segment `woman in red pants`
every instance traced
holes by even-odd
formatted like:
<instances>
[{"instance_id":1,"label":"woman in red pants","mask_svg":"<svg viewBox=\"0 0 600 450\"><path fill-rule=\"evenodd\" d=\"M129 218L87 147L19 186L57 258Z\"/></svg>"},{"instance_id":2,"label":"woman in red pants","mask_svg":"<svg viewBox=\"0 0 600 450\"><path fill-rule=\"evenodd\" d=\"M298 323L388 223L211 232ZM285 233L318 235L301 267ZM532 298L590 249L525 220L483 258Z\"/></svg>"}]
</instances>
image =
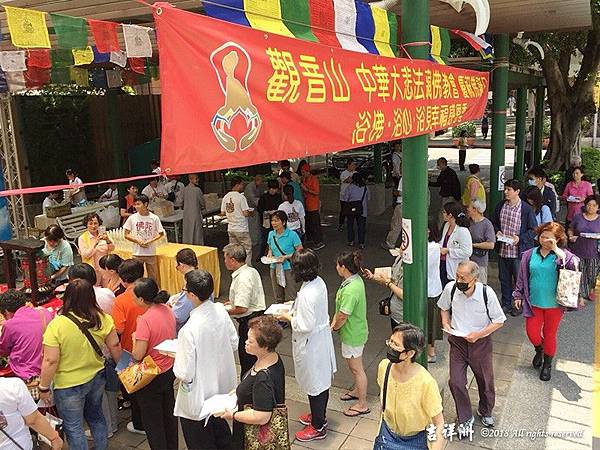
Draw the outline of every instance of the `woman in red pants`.
<instances>
[{"instance_id":1,"label":"woman in red pants","mask_svg":"<svg viewBox=\"0 0 600 450\"><path fill-rule=\"evenodd\" d=\"M538 246L524 252L522 256L516 287L513 293L514 307L518 309L523 308L523 315L526 319L526 331L529 339L535 348L535 356L531 364L538 370L541 366L540 379L546 381L550 380L552 360L556 352L556 339L559 326L565 309L556 302L556 293L559 269L564 268L574 270L579 263L578 257L566 250L567 238L563 226L556 222L549 222L539 226L536 230Z\"/></svg>"}]
</instances>

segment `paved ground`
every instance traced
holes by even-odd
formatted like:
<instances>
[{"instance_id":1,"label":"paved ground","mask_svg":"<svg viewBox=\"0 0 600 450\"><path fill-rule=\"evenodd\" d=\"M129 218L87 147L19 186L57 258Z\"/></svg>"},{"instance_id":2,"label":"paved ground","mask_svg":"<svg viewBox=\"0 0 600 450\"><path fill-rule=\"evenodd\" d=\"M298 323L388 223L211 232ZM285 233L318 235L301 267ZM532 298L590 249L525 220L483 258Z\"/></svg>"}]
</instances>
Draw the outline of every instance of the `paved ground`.
<instances>
[{"instance_id":1,"label":"paved ground","mask_svg":"<svg viewBox=\"0 0 600 450\"><path fill-rule=\"evenodd\" d=\"M591 447L591 426L592 356L594 312L593 304L588 306L585 310L567 315L560 332L557 365L552 381L543 384L529 365L533 352L525 337L523 319L510 317L504 327L494 334L494 365L496 377L497 403L495 413L498 424L493 433L534 432L540 430L549 432L564 431L584 432L582 438L529 438L499 439L482 435L482 428L476 425L473 441L455 441L446 445L449 450L480 448L515 449L519 448L568 450ZM377 301L385 295L386 289L369 283L367 289L370 336L365 349L364 360L370 384L368 389L371 414L360 418L347 418L341 412L347 407L337 398L352 384L352 378L339 352L339 339L335 336L338 370L331 393L328 413L329 431L327 439L311 443L293 443L291 448L338 449L370 449L378 429L379 411L375 378L378 363L385 357L384 342L390 331L389 319L378 315ZM333 311L336 291L341 281L335 270L335 255L346 248L344 235L335 230L337 215L332 213L323 217L326 248L319 252L323 268L322 275L329 289L329 311ZM308 410L307 399L299 390L294 378L291 357L290 331L286 331L285 338L279 348L286 367L286 389L289 412L291 439L301 426L295 419ZM367 248L364 252L366 265L370 267L390 265L394 259L378 245L387 232L391 210L383 215L369 218L367 229ZM439 361L428 368L436 378L443 393L445 422L454 422L456 417L453 402L447 387L447 342L438 343ZM133 435L125 430L125 414L118 434L109 441L111 449L149 448L143 436ZM476 162L482 165L484 177L489 178L489 149L473 149L467 155L467 163ZM432 169L438 156L446 156L455 167L459 153L446 149L430 149L429 165ZM209 236L208 244L221 248L227 241L225 230L217 230ZM268 305L273 301L268 274L264 267L260 267ZM226 270L222 265L222 299L227 297L230 279ZM497 271L493 262L488 283L498 291ZM477 398L477 389L471 373L469 382L475 409ZM506 165L512 164L513 150L506 150ZM180 436L180 448L186 448ZM436 204L432 195L432 207Z\"/></svg>"}]
</instances>

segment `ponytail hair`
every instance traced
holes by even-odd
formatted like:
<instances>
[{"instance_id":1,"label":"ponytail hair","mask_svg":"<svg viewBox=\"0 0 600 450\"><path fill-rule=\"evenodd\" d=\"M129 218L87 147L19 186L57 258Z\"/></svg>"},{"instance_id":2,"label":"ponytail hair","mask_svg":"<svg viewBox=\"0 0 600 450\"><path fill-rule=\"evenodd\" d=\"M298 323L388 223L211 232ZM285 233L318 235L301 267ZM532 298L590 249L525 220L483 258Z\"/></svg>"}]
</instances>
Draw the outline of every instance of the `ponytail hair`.
<instances>
[{"instance_id":1,"label":"ponytail hair","mask_svg":"<svg viewBox=\"0 0 600 450\"><path fill-rule=\"evenodd\" d=\"M353 251L344 251L338 255L337 260L337 264L340 266L344 266L347 270L353 274L358 274L356 273L362 272L363 267L362 262L362 255L360 251L357 250Z\"/></svg>"},{"instance_id":2,"label":"ponytail hair","mask_svg":"<svg viewBox=\"0 0 600 450\"><path fill-rule=\"evenodd\" d=\"M457 225L465 228L469 228L470 224L470 220L465 213L461 205L457 202L449 202L444 205L443 208L446 213L447 214L455 218Z\"/></svg>"},{"instance_id":3,"label":"ponytail hair","mask_svg":"<svg viewBox=\"0 0 600 450\"><path fill-rule=\"evenodd\" d=\"M135 282L134 286L133 291L137 298L141 298L145 303L154 304L163 304L167 302L170 297L168 293L163 290L159 290L157 283L151 278L141 278Z\"/></svg>"}]
</instances>

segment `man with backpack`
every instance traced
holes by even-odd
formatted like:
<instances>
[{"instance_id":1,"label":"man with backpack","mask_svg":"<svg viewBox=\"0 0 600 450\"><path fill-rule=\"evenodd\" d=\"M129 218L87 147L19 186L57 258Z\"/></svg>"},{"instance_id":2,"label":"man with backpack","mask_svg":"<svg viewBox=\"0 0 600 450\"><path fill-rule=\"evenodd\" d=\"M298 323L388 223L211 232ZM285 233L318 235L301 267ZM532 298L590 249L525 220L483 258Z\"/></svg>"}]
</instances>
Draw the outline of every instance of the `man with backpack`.
<instances>
[{"instance_id":1,"label":"man with backpack","mask_svg":"<svg viewBox=\"0 0 600 450\"><path fill-rule=\"evenodd\" d=\"M448 341L450 345L449 364L449 387L455 402L459 423L458 432L464 435L472 428L474 420L467 384L467 368L471 367L476 379L480 398L477 412L484 427L494 427L494 420L492 413L495 403L495 393L493 367L493 352L491 334L502 326L506 318L495 293L491 287L478 282L479 266L474 261L463 261L457 266L456 279L445 286L437 305L441 310L442 329L449 334Z\"/></svg>"}]
</instances>

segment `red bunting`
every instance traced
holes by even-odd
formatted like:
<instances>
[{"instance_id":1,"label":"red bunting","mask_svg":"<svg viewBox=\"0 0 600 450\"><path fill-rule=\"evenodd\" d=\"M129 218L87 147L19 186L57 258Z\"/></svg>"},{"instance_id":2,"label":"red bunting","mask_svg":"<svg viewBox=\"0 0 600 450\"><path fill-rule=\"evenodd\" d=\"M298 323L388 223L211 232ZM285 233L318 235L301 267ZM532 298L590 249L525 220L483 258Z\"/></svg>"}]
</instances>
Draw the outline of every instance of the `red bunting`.
<instances>
[{"instance_id":1,"label":"red bunting","mask_svg":"<svg viewBox=\"0 0 600 450\"><path fill-rule=\"evenodd\" d=\"M29 49L27 55L27 67L30 68L32 67L48 69L51 67L50 49Z\"/></svg>"},{"instance_id":2,"label":"red bunting","mask_svg":"<svg viewBox=\"0 0 600 450\"><path fill-rule=\"evenodd\" d=\"M132 71L141 74L145 74L145 58L131 57L129 59L128 57L130 67Z\"/></svg>"},{"instance_id":3,"label":"red bunting","mask_svg":"<svg viewBox=\"0 0 600 450\"><path fill-rule=\"evenodd\" d=\"M313 33L317 38L319 43L334 47L340 47L340 44L335 33L335 10L332 0L309 0L310 18Z\"/></svg>"},{"instance_id":4,"label":"red bunting","mask_svg":"<svg viewBox=\"0 0 600 450\"><path fill-rule=\"evenodd\" d=\"M50 83L50 70L44 68L32 67L30 66L27 71L24 72L26 87L29 89L41 88L45 85Z\"/></svg>"},{"instance_id":5,"label":"red bunting","mask_svg":"<svg viewBox=\"0 0 600 450\"><path fill-rule=\"evenodd\" d=\"M87 19L96 44L97 50L101 53L107 53L113 51L119 51L120 47L117 32L118 23L103 21L91 19Z\"/></svg>"}]
</instances>

